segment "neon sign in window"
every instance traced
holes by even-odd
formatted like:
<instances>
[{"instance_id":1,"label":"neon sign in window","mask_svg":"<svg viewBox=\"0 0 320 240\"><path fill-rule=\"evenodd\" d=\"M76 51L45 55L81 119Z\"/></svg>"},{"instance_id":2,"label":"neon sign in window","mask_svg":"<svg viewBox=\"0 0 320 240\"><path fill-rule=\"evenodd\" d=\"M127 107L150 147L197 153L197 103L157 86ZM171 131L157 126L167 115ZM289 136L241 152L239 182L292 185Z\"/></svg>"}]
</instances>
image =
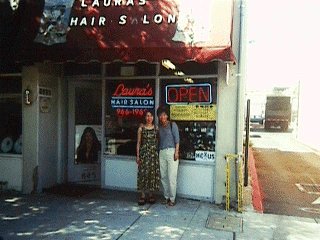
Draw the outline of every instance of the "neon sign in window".
<instances>
[{"instance_id":1,"label":"neon sign in window","mask_svg":"<svg viewBox=\"0 0 320 240\"><path fill-rule=\"evenodd\" d=\"M202 83L200 84L187 84L167 85L166 88L166 103L171 105L172 104L178 104L182 105L187 104L208 104L212 103L212 90L211 84L207 83Z\"/></svg>"},{"instance_id":2,"label":"neon sign in window","mask_svg":"<svg viewBox=\"0 0 320 240\"><path fill-rule=\"evenodd\" d=\"M119 83L116 87L111 97L111 107L116 110L117 115L122 117L129 116L142 116L145 110L150 109L154 109L155 105L155 100L153 94L154 92L152 87L149 83L144 86L128 86L123 83Z\"/></svg>"}]
</instances>

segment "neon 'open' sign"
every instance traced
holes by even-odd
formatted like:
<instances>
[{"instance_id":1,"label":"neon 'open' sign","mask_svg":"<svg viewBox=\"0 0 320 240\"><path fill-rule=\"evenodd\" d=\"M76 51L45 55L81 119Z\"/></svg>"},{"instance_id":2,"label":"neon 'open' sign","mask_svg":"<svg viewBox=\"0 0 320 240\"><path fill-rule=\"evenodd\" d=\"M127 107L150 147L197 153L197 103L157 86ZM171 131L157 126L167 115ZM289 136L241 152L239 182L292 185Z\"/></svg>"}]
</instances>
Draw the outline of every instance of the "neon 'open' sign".
<instances>
[{"instance_id":1,"label":"neon 'open' sign","mask_svg":"<svg viewBox=\"0 0 320 240\"><path fill-rule=\"evenodd\" d=\"M182 105L187 104L211 104L212 102L212 89L211 84L207 83L200 83L198 84L187 84L167 85L166 88L166 103L170 105L173 104L178 104Z\"/></svg>"}]
</instances>

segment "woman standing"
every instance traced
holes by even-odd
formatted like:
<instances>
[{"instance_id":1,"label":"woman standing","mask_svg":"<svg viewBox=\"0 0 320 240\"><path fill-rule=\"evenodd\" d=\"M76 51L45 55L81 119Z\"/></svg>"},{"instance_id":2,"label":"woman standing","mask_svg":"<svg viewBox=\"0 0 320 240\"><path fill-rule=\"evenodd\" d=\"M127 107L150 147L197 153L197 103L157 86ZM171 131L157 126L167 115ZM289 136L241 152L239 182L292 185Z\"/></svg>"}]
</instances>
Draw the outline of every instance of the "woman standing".
<instances>
[{"instance_id":1,"label":"woman standing","mask_svg":"<svg viewBox=\"0 0 320 240\"><path fill-rule=\"evenodd\" d=\"M149 196L148 200L150 204L156 203L155 202L154 192L159 190L160 182L160 174L158 154L157 147L157 130L154 124L154 117L151 111L147 111L144 116L145 123L140 125L138 129L137 138L137 145L136 147L137 157L136 161L138 165L138 170L137 183L138 189L141 193L138 203L140 205L144 205L146 202L146 193L148 192Z\"/></svg>"}]
</instances>

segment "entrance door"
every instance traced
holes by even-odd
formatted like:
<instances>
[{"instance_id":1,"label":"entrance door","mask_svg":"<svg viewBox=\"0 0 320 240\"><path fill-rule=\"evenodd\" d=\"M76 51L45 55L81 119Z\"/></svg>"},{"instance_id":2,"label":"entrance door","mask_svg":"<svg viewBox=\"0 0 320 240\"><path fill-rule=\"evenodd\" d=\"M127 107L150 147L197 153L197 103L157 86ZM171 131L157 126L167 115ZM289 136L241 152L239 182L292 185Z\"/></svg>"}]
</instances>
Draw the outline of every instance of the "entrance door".
<instances>
[{"instance_id":1,"label":"entrance door","mask_svg":"<svg viewBox=\"0 0 320 240\"><path fill-rule=\"evenodd\" d=\"M82 82L69 82L68 91L69 97L68 101L69 106L68 127L68 182L71 183L96 185L100 185L101 173L101 146L102 128L101 123L102 115L102 103L101 82Z\"/></svg>"}]
</instances>

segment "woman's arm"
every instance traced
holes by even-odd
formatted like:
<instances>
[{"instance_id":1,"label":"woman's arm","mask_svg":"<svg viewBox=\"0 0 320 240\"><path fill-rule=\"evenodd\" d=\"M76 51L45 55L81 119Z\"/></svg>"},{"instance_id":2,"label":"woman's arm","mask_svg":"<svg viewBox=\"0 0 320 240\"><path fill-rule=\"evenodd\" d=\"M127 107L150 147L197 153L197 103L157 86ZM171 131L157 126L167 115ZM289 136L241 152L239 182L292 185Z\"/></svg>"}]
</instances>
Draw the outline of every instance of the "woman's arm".
<instances>
[{"instance_id":1,"label":"woman's arm","mask_svg":"<svg viewBox=\"0 0 320 240\"><path fill-rule=\"evenodd\" d=\"M138 165L140 162L139 154L140 154L141 137L142 128L141 125L138 129L137 134L137 138L136 153L136 161Z\"/></svg>"}]
</instances>

